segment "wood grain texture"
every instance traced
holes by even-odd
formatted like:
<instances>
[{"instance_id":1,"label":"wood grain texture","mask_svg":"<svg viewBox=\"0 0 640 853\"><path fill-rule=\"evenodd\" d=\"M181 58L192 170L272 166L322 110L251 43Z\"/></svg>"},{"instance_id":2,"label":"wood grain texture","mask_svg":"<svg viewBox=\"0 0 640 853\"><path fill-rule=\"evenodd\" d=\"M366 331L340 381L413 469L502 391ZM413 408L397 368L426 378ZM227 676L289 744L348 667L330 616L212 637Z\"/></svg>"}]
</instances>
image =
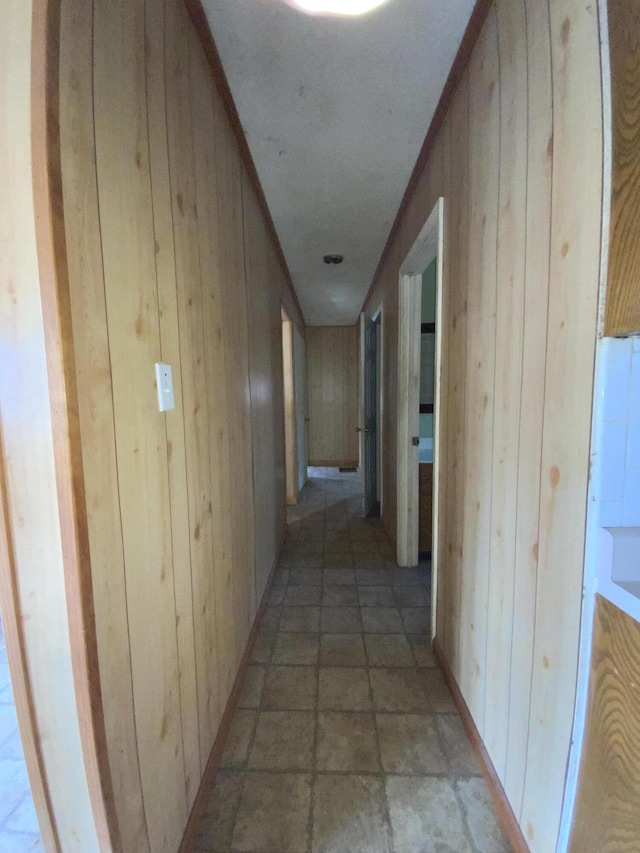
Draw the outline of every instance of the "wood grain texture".
<instances>
[{"instance_id":1,"label":"wood grain texture","mask_svg":"<svg viewBox=\"0 0 640 853\"><path fill-rule=\"evenodd\" d=\"M443 322L448 340L446 436L443 451L446 484L439 506L439 589L437 639L488 751L531 852L544 853L555 849L564 791L575 695L585 527L602 199L602 112L598 16L575 0L552 2L498 0L492 6L448 111L435 138L365 307L368 317L382 304L390 324L398 324L399 271L449 173L449 194L445 201L445 256L449 264ZM385 466L383 523L392 537L396 532L386 509L394 506L398 469L392 449L398 444L394 417L384 422ZM385 339L385 391L393 411L398 407L394 380L401 357L393 325Z\"/></svg>"},{"instance_id":2,"label":"wood grain texture","mask_svg":"<svg viewBox=\"0 0 640 853\"><path fill-rule=\"evenodd\" d=\"M640 834L640 704L638 693L640 682L640 625L605 598L596 595L588 703L578 790L569 853L633 853L638 850Z\"/></svg>"},{"instance_id":3,"label":"wood grain texture","mask_svg":"<svg viewBox=\"0 0 640 853\"><path fill-rule=\"evenodd\" d=\"M58 53L54 44L51 53L46 39L58 28L45 17L58 7L10 0L4 7L0 41L0 121L4 130L0 137L0 178L3 189L0 217L0 336L3 356L0 360L0 443L3 510L0 522L3 526L3 567L0 577L3 616L9 628L7 643L22 642L22 648L12 647L8 653L14 677L22 655L26 668L16 680L21 727L34 726L25 741L26 756L35 786L35 802L42 815L44 838L52 849L97 851L98 839L85 769L81 728L88 724L86 703L77 704L74 666L86 649L78 632L83 614L74 614L72 632L67 605L65 547L71 547L70 567L78 569L78 541L73 527L71 467L57 468L69 450L62 426L68 413L61 398L64 370L59 358L66 343L60 340L56 319L43 309L40 273L45 273L44 286L55 289L57 283L51 244L41 258L43 228L48 241L58 236L59 199L50 170L59 152L47 150L51 141L48 109L51 92L41 88L49 83L47 63ZM39 145L32 146L32 108L38 112ZM24 716L25 681L30 686L31 721ZM58 373L51 391L47 380L50 368ZM63 408L52 412L52 402ZM59 506L59 495L69 502ZM49 805L42 800L48 791Z\"/></svg>"},{"instance_id":4,"label":"wood grain texture","mask_svg":"<svg viewBox=\"0 0 640 853\"><path fill-rule=\"evenodd\" d=\"M337 327L309 327L306 332L308 389L309 393L309 465L328 466L353 466L358 464L358 435L356 431L358 408L358 331L356 326Z\"/></svg>"},{"instance_id":5,"label":"wood grain texture","mask_svg":"<svg viewBox=\"0 0 640 853\"><path fill-rule=\"evenodd\" d=\"M430 463L420 463L419 470L419 552L431 551L432 545L433 503L433 465Z\"/></svg>"},{"instance_id":6,"label":"wood grain texture","mask_svg":"<svg viewBox=\"0 0 640 853\"><path fill-rule=\"evenodd\" d=\"M640 331L640 7L635 0L607 0L610 56L612 129L611 201L605 322L605 335L620 335Z\"/></svg>"},{"instance_id":7,"label":"wood grain texture","mask_svg":"<svg viewBox=\"0 0 640 853\"><path fill-rule=\"evenodd\" d=\"M248 175L206 55L182 0L141 0L78 5L77 0L62 0L61 111L62 199L67 220L66 237L75 377L78 389L79 451L85 463L87 577L92 579L101 687L103 691L107 759L113 782L113 807L120 839L114 850L176 851L210 759L249 638L256 610L283 539L285 521L281 302L298 318L278 252ZM162 415L157 408L154 363L163 360L173 365L175 409Z\"/></svg>"}]
</instances>

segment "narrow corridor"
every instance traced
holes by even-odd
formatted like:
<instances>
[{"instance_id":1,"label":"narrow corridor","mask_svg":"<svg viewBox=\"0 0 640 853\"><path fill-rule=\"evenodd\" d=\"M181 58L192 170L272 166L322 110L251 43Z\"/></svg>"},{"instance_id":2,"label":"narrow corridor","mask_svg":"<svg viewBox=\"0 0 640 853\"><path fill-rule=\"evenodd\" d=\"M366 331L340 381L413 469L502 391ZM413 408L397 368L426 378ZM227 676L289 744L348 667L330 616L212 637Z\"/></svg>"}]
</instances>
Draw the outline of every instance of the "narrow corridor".
<instances>
[{"instance_id":1,"label":"narrow corridor","mask_svg":"<svg viewBox=\"0 0 640 853\"><path fill-rule=\"evenodd\" d=\"M198 853L241 851L248 853L420 853L505 853L508 849L496 821L490 796L448 690L431 654L429 639L429 577L422 566L418 570L397 568L390 543L378 521L363 519L360 476L331 469L310 469L310 479L288 516L288 534L218 776L197 841Z\"/></svg>"}]
</instances>

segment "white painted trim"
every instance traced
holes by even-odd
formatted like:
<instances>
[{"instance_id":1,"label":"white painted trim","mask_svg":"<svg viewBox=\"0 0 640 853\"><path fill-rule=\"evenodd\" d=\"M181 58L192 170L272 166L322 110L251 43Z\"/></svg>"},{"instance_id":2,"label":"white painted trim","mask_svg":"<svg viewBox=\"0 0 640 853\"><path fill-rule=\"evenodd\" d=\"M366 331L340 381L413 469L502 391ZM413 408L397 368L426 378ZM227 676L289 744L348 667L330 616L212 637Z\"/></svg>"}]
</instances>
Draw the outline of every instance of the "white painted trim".
<instances>
[{"instance_id":1,"label":"white painted trim","mask_svg":"<svg viewBox=\"0 0 640 853\"><path fill-rule=\"evenodd\" d=\"M438 273L441 281L441 273L444 219L443 215L444 199L439 198L400 268L399 275L398 326L397 456L397 561L400 566L412 566L418 563L419 486L419 452L411 439L419 434L420 325L422 274L432 260L439 255ZM439 460L438 440L434 430L434 484L437 477L436 456ZM437 563L432 558L432 584L436 587ZM434 404L439 408L440 379L438 366L437 388ZM441 355L438 351L440 336L436 336L436 364L441 366ZM434 524L437 523L436 494L434 490ZM433 609L436 596L432 594ZM436 631L434 619L431 630Z\"/></svg>"},{"instance_id":2,"label":"white painted trim","mask_svg":"<svg viewBox=\"0 0 640 853\"><path fill-rule=\"evenodd\" d=\"M364 434L363 430L365 422L365 332L366 316L364 312L361 312L359 320L359 378L358 401L358 428L361 430L358 435L359 453L359 468L361 477L362 486L364 490Z\"/></svg>"},{"instance_id":3,"label":"white painted trim","mask_svg":"<svg viewBox=\"0 0 640 853\"><path fill-rule=\"evenodd\" d=\"M556 853L566 853L569 847L573 817L575 808L586 721L591 663L593 622L598 575L599 514L595 504L600 467L597 451L602 420L601 415L606 366L602 341L608 266L608 254L611 202L612 150L612 124L611 79L607 0L598 0L603 110L603 189L598 325L598 340L596 346L590 463L590 475L588 491L583 584L583 598L579 646L577 682L572 735Z\"/></svg>"},{"instance_id":4,"label":"white painted trim","mask_svg":"<svg viewBox=\"0 0 640 853\"><path fill-rule=\"evenodd\" d=\"M433 499L432 522L432 557L431 628L431 640L435 640L436 632L438 589L439 546L440 484L440 464L441 460L440 443L442 416L441 394L442 390L442 348L443 306L444 228L444 199L440 198L438 203L439 213L437 252L436 259L436 320L435 343L435 369L433 439Z\"/></svg>"},{"instance_id":5,"label":"white painted trim","mask_svg":"<svg viewBox=\"0 0 640 853\"><path fill-rule=\"evenodd\" d=\"M378 407L377 428L377 454L378 496L380 511L380 520L383 516L384 494L384 476L383 461L384 445L382 439L382 426L385 412L384 405L384 315L383 304L381 303L372 315L372 320L376 323L379 316L380 320L380 331L379 344L377 347L379 355L379 368L377 380L378 390L378 399L377 403Z\"/></svg>"}]
</instances>

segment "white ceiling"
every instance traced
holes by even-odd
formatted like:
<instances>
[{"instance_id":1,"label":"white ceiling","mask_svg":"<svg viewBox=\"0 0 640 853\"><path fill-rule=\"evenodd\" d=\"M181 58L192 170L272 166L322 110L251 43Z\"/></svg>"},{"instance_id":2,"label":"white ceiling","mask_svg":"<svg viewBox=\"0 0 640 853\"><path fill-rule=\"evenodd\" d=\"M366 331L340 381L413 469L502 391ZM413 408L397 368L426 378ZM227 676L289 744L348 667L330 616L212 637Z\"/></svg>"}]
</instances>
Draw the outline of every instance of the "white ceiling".
<instances>
[{"instance_id":1,"label":"white ceiling","mask_svg":"<svg viewBox=\"0 0 640 853\"><path fill-rule=\"evenodd\" d=\"M203 4L308 325L343 325L356 321L463 34L475 0L392 0L362 18L311 17L279 0L205 0ZM322 257L331 252L345 255L341 266L325 266Z\"/></svg>"}]
</instances>

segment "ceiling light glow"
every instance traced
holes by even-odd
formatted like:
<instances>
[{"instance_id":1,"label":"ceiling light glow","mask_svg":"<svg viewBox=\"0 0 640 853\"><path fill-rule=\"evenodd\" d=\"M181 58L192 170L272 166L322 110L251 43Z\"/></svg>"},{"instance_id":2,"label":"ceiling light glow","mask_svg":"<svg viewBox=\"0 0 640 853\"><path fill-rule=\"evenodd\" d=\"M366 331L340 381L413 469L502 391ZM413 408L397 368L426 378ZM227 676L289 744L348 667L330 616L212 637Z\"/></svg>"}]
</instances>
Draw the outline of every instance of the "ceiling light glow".
<instances>
[{"instance_id":1,"label":"ceiling light glow","mask_svg":"<svg viewBox=\"0 0 640 853\"><path fill-rule=\"evenodd\" d=\"M327 14L332 15L355 16L364 14L382 5L388 0L292 0L294 6L303 11L313 14Z\"/></svg>"}]
</instances>

